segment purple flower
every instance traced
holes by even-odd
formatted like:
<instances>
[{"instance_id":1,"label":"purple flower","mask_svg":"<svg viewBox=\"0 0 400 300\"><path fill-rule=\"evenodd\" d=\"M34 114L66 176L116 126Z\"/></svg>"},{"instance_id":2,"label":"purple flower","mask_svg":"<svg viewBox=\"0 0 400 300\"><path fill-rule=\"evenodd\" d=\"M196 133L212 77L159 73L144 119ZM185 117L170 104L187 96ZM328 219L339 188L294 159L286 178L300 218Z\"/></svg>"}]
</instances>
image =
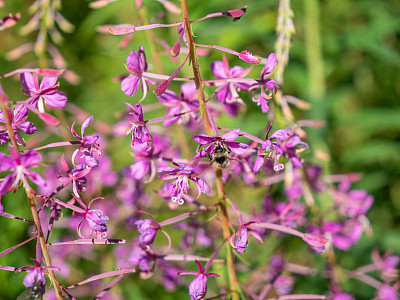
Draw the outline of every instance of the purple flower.
<instances>
[{"instance_id":1,"label":"purple flower","mask_svg":"<svg viewBox=\"0 0 400 300\"><path fill-rule=\"evenodd\" d=\"M28 288L30 288L36 286L40 286L40 293L43 295L45 292L45 278L43 272L43 270L60 270L56 267L50 267L44 266L46 267L41 267L40 263L37 261L32 259L35 264L34 268L33 266L27 266L16 269L15 272L27 271L29 270L28 274L24 277L23 284Z\"/></svg>"},{"instance_id":2,"label":"purple flower","mask_svg":"<svg viewBox=\"0 0 400 300\"><path fill-rule=\"evenodd\" d=\"M150 133L146 127L146 122L144 121L142 107L139 103L134 106L128 103L124 103L128 106L129 113L128 120L131 124L126 134L131 134L131 144L134 145L137 143L140 144L146 143L148 150L152 145L152 137Z\"/></svg>"},{"instance_id":3,"label":"purple flower","mask_svg":"<svg viewBox=\"0 0 400 300\"><path fill-rule=\"evenodd\" d=\"M129 260L132 264L140 267L141 271L147 273L151 271L150 262L155 261L155 255L149 250L145 251L140 247L136 245L134 245L134 246L129 257Z\"/></svg>"},{"instance_id":4,"label":"purple flower","mask_svg":"<svg viewBox=\"0 0 400 300\"><path fill-rule=\"evenodd\" d=\"M397 300L399 299L397 291L398 287L396 288L387 284L382 284L377 291L377 299L382 300Z\"/></svg>"},{"instance_id":5,"label":"purple flower","mask_svg":"<svg viewBox=\"0 0 400 300\"><path fill-rule=\"evenodd\" d=\"M237 231L237 239L235 245L237 252L242 253L244 252L244 248L247 248L248 246L248 230L246 226L245 225L241 225Z\"/></svg>"},{"instance_id":6,"label":"purple flower","mask_svg":"<svg viewBox=\"0 0 400 300\"><path fill-rule=\"evenodd\" d=\"M148 219L143 219L135 222L135 223L140 234L139 239L140 243L144 245L151 245L154 241L155 237L157 233L160 229L160 225L156 222L152 220Z\"/></svg>"},{"instance_id":7,"label":"purple flower","mask_svg":"<svg viewBox=\"0 0 400 300\"><path fill-rule=\"evenodd\" d=\"M350 219L342 223L334 222L334 221L323 223L323 231L331 234L332 238L333 246L341 250L346 250L357 243L361 237L363 230L362 224L358 220L354 219Z\"/></svg>"},{"instance_id":8,"label":"purple flower","mask_svg":"<svg viewBox=\"0 0 400 300\"><path fill-rule=\"evenodd\" d=\"M31 122L25 120L28 118L28 109L24 105L20 105L14 109L13 114L9 110L8 113L9 119L11 120L11 124L13 131L18 143L25 146L25 142L21 134L18 129L29 135L34 134L37 130L36 126ZM6 125L0 125L0 144L3 145L7 142L9 138ZM0 111L0 123L6 123L5 120L4 115L2 111Z\"/></svg>"},{"instance_id":9,"label":"purple flower","mask_svg":"<svg viewBox=\"0 0 400 300\"><path fill-rule=\"evenodd\" d=\"M250 72L252 67L245 69L239 66L235 66L229 69L229 64L224 54L223 58L223 62L218 60L212 63L210 67L214 75L215 76L220 79L243 78ZM216 91L216 99L223 103L242 102L237 91L238 89L249 90L249 85L244 83L236 82L237 83L226 80Z\"/></svg>"},{"instance_id":10,"label":"purple flower","mask_svg":"<svg viewBox=\"0 0 400 300\"><path fill-rule=\"evenodd\" d=\"M319 254L323 252L325 250L327 243L328 245L329 240L320 234L306 233L305 235L304 233L303 239L313 250Z\"/></svg>"},{"instance_id":11,"label":"purple flower","mask_svg":"<svg viewBox=\"0 0 400 300\"><path fill-rule=\"evenodd\" d=\"M273 283L274 288L277 294L280 295L286 295L290 293L293 288L294 282L294 277L287 275L280 275Z\"/></svg>"},{"instance_id":12,"label":"purple flower","mask_svg":"<svg viewBox=\"0 0 400 300\"><path fill-rule=\"evenodd\" d=\"M191 296L191 300L199 300L203 299L206 295L207 291L207 277L214 276L219 277L219 275L214 273L205 273L200 263L196 260L195 261L199 269L199 272L195 272L189 271L179 272L179 275L196 275L196 276L190 284L189 287L189 295Z\"/></svg>"},{"instance_id":13,"label":"purple flower","mask_svg":"<svg viewBox=\"0 0 400 300\"><path fill-rule=\"evenodd\" d=\"M332 190L335 205L338 209L341 215L349 217L355 218L361 215L365 215L372 205L374 200L373 196L369 194L364 190L350 190L350 182L342 182L339 186L338 190Z\"/></svg>"},{"instance_id":14,"label":"purple flower","mask_svg":"<svg viewBox=\"0 0 400 300\"><path fill-rule=\"evenodd\" d=\"M32 181L39 186L46 186L46 183L43 179L37 172L28 169L35 167L40 166L39 161L40 163L41 158L40 154L33 150L26 151L20 156L14 149L10 147L9 149L11 156L10 157L3 153L0 153L0 172L5 171L12 171L12 173L6 176L3 180L0 185L0 195L6 194L13 189L15 193L19 185L22 181L24 188L32 189L28 182L28 178Z\"/></svg>"},{"instance_id":15,"label":"purple flower","mask_svg":"<svg viewBox=\"0 0 400 300\"><path fill-rule=\"evenodd\" d=\"M280 171L284 169L284 165L280 163L280 157L288 157L292 163L294 167L301 168L302 164L298 153L299 149L303 148L308 148L307 144L301 141L300 137L292 132L289 128L276 130L268 139L268 135L265 140L258 149L258 156L256 160L253 168L253 172L258 172L263 165L265 161L265 156L273 160L274 167L273 167L275 171Z\"/></svg>"},{"instance_id":16,"label":"purple flower","mask_svg":"<svg viewBox=\"0 0 400 300\"><path fill-rule=\"evenodd\" d=\"M86 214L86 220L87 220L92 231L97 232L104 233L108 230L108 226L107 228L106 223L109 219L108 217L103 211L99 210L88 210Z\"/></svg>"},{"instance_id":17,"label":"purple flower","mask_svg":"<svg viewBox=\"0 0 400 300\"><path fill-rule=\"evenodd\" d=\"M44 103L54 108L59 109L63 108L66 104L67 98L64 93L58 90L59 84L56 83L58 78L57 76L51 77L44 76L39 87L39 82L37 73L30 74L26 72L21 74L20 77L23 87L22 92L26 95L31 97L24 102L29 105L37 106L39 112L44 113Z\"/></svg>"},{"instance_id":18,"label":"purple flower","mask_svg":"<svg viewBox=\"0 0 400 300\"><path fill-rule=\"evenodd\" d=\"M76 133L74 129L75 122L72 124L70 132L72 133L74 137L80 141L81 145L75 152L73 156L74 158L78 151L83 153L86 165L92 168L98 166L98 160L93 157L93 153L97 153L100 157L101 153L99 149L100 145L98 142L99 138L97 134L89 136L84 137L85 130L93 120L93 116L88 117L83 123L81 127L81 137Z\"/></svg>"},{"instance_id":19,"label":"purple flower","mask_svg":"<svg viewBox=\"0 0 400 300\"><path fill-rule=\"evenodd\" d=\"M198 198L201 193L205 193L209 194L210 192L208 185L202 179L197 177L198 174L194 172L194 169L190 166L186 164L182 163L172 163L179 168L171 167L164 167L156 169L160 173L166 173L160 176L161 179L166 180L177 178L175 182L171 184L171 198L172 202L176 202L181 205L184 203L183 196L188 193L189 187L189 179L195 183L198 190Z\"/></svg>"},{"instance_id":20,"label":"purple flower","mask_svg":"<svg viewBox=\"0 0 400 300\"><path fill-rule=\"evenodd\" d=\"M73 194L77 197L79 198L79 192L85 190L84 185L86 183L86 179L85 177L91 170L91 168L82 163L80 163L76 165L70 170L65 160L64 155L63 155L61 159L61 163L62 167L66 173L67 175L68 176L57 175L58 180L62 182L64 187L70 183L71 182L72 182L72 186Z\"/></svg>"},{"instance_id":21,"label":"purple flower","mask_svg":"<svg viewBox=\"0 0 400 300\"><path fill-rule=\"evenodd\" d=\"M84 237L81 232L81 227L82 223L86 220L91 230L90 237L94 232L98 238L104 238L109 228L105 225L110 218L101 210L94 210L90 209L92 203L96 200L102 198L95 198L90 201L89 205L86 207L82 201L78 199L75 199L84 207L85 211L83 212L78 212L74 211L73 214L74 217L82 217L83 219L79 222L77 232L78 230L78 234L81 238L85 238Z\"/></svg>"},{"instance_id":22,"label":"purple flower","mask_svg":"<svg viewBox=\"0 0 400 300\"><path fill-rule=\"evenodd\" d=\"M395 255L391 255L390 252L387 252L381 257L378 250L374 250L371 255L373 261L380 273L380 277L381 277L383 281L389 281L396 280L398 276L398 265L400 261L400 257Z\"/></svg>"},{"instance_id":23,"label":"purple flower","mask_svg":"<svg viewBox=\"0 0 400 300\"><path fill-rule=\"evenodd\" d=\"M23 281L23 284L27 287L32 287L37 284L40 283L41 289L41 293L44 294L45 290L45 278L43 273L42 268L39 263L35 261L37 265L36 267L31 267L31 271L26 275Z\"/></svg>"},{"instance_id":24,"label":"purple flower","mask_svg":"<svg viewBox=\"0 0 400 300\"><path fill-rule=\"evenodd\" d=\"M253 97L253 101L260 106L263 113L267 113L269 110L268 104L268 100L272 98L273 92L276 92L276 89L279 88L278 83L269 77L274 70L276 66L277 62L277 58L275 54L271 53L267 58L267 62L262 71L260 75L260 79L258 84L249 90L259 86L261 87L261 92L259 96Z\"/></svg>"},{"instance_id":25,"label":"purple flower","mask_svg":"<svg viewBox=\"0 0 400 300\"><path fill-rule=\"evenodd\" d=\"M275 211L277 215L281 221L285 225L292 228L296 228L299 225L303 224L305 221L305 216L306 210L303 204L304 203L293 203L289 206L287 202L280 202L276 204Z\"/></svg>"},{"instance_id":26,"label":"purple flower","mask_svg":"<svg viewBox=\"0 0 400 300\"><path fill-rule=\"evenodd\" d=\"M167 115L174 115L189 111L199 107L199 103L197 99L197 91L196 86L194 82L189 82L181 85L181 93L179 97L175 92L170 90L166 90L165 92L158 96L157 95L158 99L168 107ZM191 112L181 116L177 116L163 122L163 126L169 126L176 122L186 124L184 125L188 124L192 121L197 119L197 115L196 112Z\"/></svg>"},{"instance_id":27,"label":"purple flower","mask_svg":"<svg viewBox=\"0 0 400 300\"><path fill-rule=\"evenodd\" d=\"M226 146L229 150L235 154L243 154L250 147L246 144L237 142L233 142L240 136L240 129L235 129L224 134L220 136L214 136L201 134L199 135L195 135L194 138L195 141L201 145L197 148L197 153L194 158L196 159L199 158L211 155L214 151L217 145ZM199 153L198 151L201 146L204 146Z\"/></svg>"},{"instance_id":28,"label":"purple flower","mask_svg":"<svg viewBox=\"0 0 400 300\"><path fill-rule=\"evenodd\" d=\"M250 228L247 227L255 222L247 222L249 223L242 224L234 233L231 237L230 240L231 245L235 248L238 253L244 253L244 249L248 247L248 235L249 233L253 235L256 239L262 243L263 243L262 239L258 233L254 230ZM236 235L237 235L237 237L235 245L233 245L233 241Z\"/></svg>"},{"instance_id":29,"label":"purple flower","mask_svg":"<svg viewBox=\"0 0 400 300\"><path fill-rule=\"evenodd\" d=\"M132 96L136 93L138 88L141 82L141 87L143 92L143 96L141 100L142 100L146 97L148 89L148 83L152 84L156 84L148 78L144 77L143 73L147 71L147 63L144 48L141 46L137 52L133 49L132 53L127 56L126 65L127 70L131 73L128 77L124 78L121 83L121 90L128 96Z\"/></svg>"},{"instance_id":30,"label":"purple flower","mask_svg":"<svg viewBox=\"0 0 400 300\"><path fill-rule=\"evenodd\" d=\"M149 182L153 180L156 174L156 163L161 167L168 165L166 162L160 159L161 152L166 156L166 149L170 149L170 144L169 139L154 135L153 138L153 145L149 150L145 144L141 144L133 145L132 148L135 152L130 154L135 158L135 163L130 166L131 176L133 178L136 180L140 180L144 179L146 175L150 175L148 179L145 180L145 182Z\"/></svg>"}]
</instances>

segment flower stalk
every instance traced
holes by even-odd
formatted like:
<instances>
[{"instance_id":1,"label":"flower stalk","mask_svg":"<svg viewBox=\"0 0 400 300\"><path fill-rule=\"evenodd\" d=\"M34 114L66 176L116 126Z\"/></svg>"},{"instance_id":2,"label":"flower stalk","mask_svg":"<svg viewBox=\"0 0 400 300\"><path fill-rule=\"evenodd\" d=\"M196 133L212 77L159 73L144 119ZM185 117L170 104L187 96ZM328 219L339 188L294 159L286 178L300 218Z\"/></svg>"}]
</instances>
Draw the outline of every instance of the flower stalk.
<instances>
[{"instance_id":1,"label":"flower stalk","mask_svg":"<svg viewBox=\"0 0 400 300\"><path fill-rule=\"evenodd\" d=\"M38 213L36 207L34 197L30 188L25 186L25 190L31 210L34 222L37 232L43 256L48 267L52 267L51 261L48 249L42 229ZM6 101L2 101L5 99L1 99L0 103L0 107L3 112L4 117L10 139L13 146L19 156L20 152L14 133L13 129L11 124L12 122L7 111L10 111ZM58 299L62 300L62 297L60 287L58 286L54 271L49 268L48 273L56 295Z\"/></svg>"},{"instance_id":2,"label":"flower stalk","mask_svg":"<svg viewBox=\"0 0 400 300\"><path fill-rule=\"evenodd\" d=\"M181 3L189 47L189 51L191 59L194 77L194 79L198 93L198 97L200 105L201 116L204 123L206 134L211 135L218 135L216 125L212 126L205 99L202 83L201 75L195 53L195 46L192 37L191 25L189 19L187 5L187 0L181 0ZM221 170L215 168L217 179L217 187L221 212L222 212L223 239L229 240L230 236L229 222L229 218L226 207L226 200L225 202L222 174ZM237 281L233 257L231 246L228 244L226 247L226 259L230 289L232 292L232 300L239 300L239 296L238 292L239 286Z\"/></svg>"}]
</instances>

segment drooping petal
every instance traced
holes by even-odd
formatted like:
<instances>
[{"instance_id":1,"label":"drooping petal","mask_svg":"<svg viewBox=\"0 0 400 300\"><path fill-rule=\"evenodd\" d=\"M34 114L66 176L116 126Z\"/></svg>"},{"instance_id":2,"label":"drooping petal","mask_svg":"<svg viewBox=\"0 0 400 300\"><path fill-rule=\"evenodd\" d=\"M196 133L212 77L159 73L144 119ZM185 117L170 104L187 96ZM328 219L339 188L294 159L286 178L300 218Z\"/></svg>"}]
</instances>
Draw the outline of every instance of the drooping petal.
<instances>
[{"instance_id":1,"label":"drooping petal","mask_svg":"<svg viewBox=\"0 0 400 300\"><path fill-rule=\"evenodd\" d=\"M256 160L254 165L253 170L254 173L258 172L263 165L264 165L265 159L263 155L259 155Z\"/></svg>"},{"instance_id":2,"label":"drooping petal","mask_svg":"<svg viewBox=\"0 0 400 300\"><path fill-rule=\"evenodd\" d=\"M26 122L22 122L19 126L18 124L18 129L22 130L24 133L29 134L34 134L37 130L36 126L31 122L27 121L24 121Z\"/></svg>"},{"instance_id":3,"label":"drooping petal","mask_svg":"<svg viewBox=\"0 0 400 300\"><path fill-rule=\"evenodd\" d=\"M137 180L140 180L144 178L149 171L149 165L148 161L144 160L140 160L135 163L136 164L131 165L130 169L131 171L132 177Z\"/></svg>"},{"instance_id":4,"label":"drooping petal","mask_svg":"<svg viewBox=\"0 0 400 300\"><path fill-rule=\"evenodd\" d=\"M199 189L200 192L203 193L210 194L210 190L208 186L204 180L200 178L196 177L191 180L194 181Z\"/></svg>"},{"instance_id":5,"label":"drooping petal","mask_svg":"<svg viewBox=\"0 0 400 300\"><path fill-rule=\"evenodd\" d=\"M259 102L261 109L263 113L267 113L269 110L268 102L264 97L260 97Z\"/></svg>"},{"instance_id":6,"label":"drooping petal","mask_svg":"<svg viewBox=\"0 0 400 300\"><path fill-rule=\"evenodd\" d=\"M122 80L121 85L121 90L128 96L132 96L136 93L139 86L140 78L141 77L131 75L126 78Z\"/></svg>"}]
</instances>

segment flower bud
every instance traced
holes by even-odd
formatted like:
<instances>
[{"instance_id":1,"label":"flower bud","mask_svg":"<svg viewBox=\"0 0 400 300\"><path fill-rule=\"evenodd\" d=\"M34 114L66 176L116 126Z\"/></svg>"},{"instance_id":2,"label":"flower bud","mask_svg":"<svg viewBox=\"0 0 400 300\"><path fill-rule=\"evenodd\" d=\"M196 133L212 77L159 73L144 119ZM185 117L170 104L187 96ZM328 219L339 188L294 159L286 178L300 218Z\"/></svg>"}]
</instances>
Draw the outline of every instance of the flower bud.
<instances>
[{"instance_id":1,"label":"flower bud","mask_svg":"<svg viewBox=\"0 0 400 300\"><path fill-rule=\"evenodd\" d=\"M171 81L167 80L165 81L158 86L153 92L156 96L160 95L165 92L165 91L168 87L170 83L170 82Z\"/></svg>"},{"instance_id":2,"label":"flower bud","mask_svg":"<svg viewBox=\"0 0 400 300\"><path fill-rule=\"evenodd\" d=\"M235 18L232 20L235 22L240 19L242 15L246 12L247 8L247 6L244 7L244 8L237 10L229 10L228 12L224 13L223 14L227 16Z\"/></svg>"},{"instance_id":3,"label":"flower bud","mask_svg":"<svg viewBox=\"0 0 400 300\"><path fill-rule=\"evenodd\" d=\"M175 43L175 44L171 50L171 56L174 57L178 56L180 52L180 49L181 47L179 42Z\"/></svg>"},{"instance_id":4,"label":"flower bud","mask_svg":"<svg viewBox=\"0 0 400 300\"><path fill-rule=\"evenodd\" d=\"M203 273L199 273L193 280L190 284L189 287L189 295L191 296L191 300L199 300L203 299L206 295L207 291L207 278L205 274Z\"/></svg>"},{"instance_id":5,"label":"flower bud","mask_svg":"<svg viewBox=\"0 0 400 300\"><path fill-rule=\"evenodd\" d=\"M242 51L239 55L239 58L244 61L251 64L259 64L261 61L261 57L254 55L250 52L245 50L246 51Z\"/></svg>"}]
</instances>

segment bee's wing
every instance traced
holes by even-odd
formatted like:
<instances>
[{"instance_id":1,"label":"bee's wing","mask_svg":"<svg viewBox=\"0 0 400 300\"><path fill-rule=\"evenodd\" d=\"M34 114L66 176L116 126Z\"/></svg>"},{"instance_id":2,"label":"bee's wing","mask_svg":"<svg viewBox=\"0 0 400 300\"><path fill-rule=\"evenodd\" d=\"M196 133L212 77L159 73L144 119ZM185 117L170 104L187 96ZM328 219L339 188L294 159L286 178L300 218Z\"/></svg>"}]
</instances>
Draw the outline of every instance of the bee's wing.
<instances>
[{"instance_id":1,"label":"bee's wing","mask_svg":"<svg viewBox=\"0 0 400 300\"><path fill-rule=\"evenodd\" d=\"M30 288L29 288L26 290L20 295L17 298L17 300L43 300L43 296L42 293L35 293L31 286Z\"/></svg>"}]
</instances>

